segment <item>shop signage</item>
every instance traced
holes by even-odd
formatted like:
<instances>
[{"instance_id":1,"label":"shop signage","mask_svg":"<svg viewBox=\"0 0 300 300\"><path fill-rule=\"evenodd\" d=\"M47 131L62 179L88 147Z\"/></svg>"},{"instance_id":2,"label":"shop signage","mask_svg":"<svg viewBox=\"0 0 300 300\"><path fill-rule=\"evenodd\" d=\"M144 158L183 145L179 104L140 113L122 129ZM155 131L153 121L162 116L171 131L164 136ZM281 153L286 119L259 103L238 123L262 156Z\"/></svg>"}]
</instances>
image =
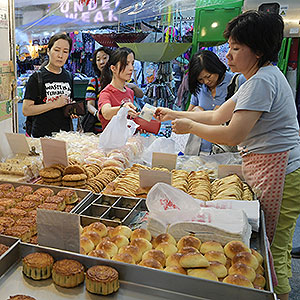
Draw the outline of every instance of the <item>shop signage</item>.
<instances>
[{"instance_id":1,"label":"shop signage","mask_svg":"<svg viewBox=\"0 0 300 300\"><path fill-rule=\"evenodd\" d=\"M177 155L175 154L165 153L157 152L153 152L152 157L152 167L155 167L166 168L171 171L172 170L176 168L177 159Z\"/></svg>"},{"instance_id":2,"label":"shop signage","mask_svg":"<svg viewBox=\"0 0 300 300\"><path fill-rule=\"evenodd\" d=\"M14 154L28 154L30 150L27 140L24 134L14 133L5 133L7 140L11 149Z\"/></svg>"},{"instance_id":3,"label":"shop signage","mask_svg":"<svg viewBox=\"0 0 300 300\"><path fill-rule=\"evenodd\" d=\"M12 117L12 101L10 100L6 100L8 101L1 101L0 104L0 121L2 121L8 119ZM1 83L1 79L0 77L0 81Z\"/></svg>"},{"instance_id":4,"label":"shop signage","mask_svg":"<svg viewBox=\"0 0 300 300\"><path fill-rule=\"evenodd\" d=\"M243 181L244 179L244 175L243 177L242 169L241 165L219 165L218 168L218 178L221 178L235 174L239 176Z\"/></svg>"},{"instance_id":5,"label":"shop signage","mask_svg":"<svg viewBox=\"0 0 300 300\"><path fill-rule=\"evenodd\" d=\"M171 185L172 180L172 176L170 172L159 171L153 170L140 169L139 172L140 187L142 188L151 187L160 182L165 183Z\"/></svg>"}]
</instances>

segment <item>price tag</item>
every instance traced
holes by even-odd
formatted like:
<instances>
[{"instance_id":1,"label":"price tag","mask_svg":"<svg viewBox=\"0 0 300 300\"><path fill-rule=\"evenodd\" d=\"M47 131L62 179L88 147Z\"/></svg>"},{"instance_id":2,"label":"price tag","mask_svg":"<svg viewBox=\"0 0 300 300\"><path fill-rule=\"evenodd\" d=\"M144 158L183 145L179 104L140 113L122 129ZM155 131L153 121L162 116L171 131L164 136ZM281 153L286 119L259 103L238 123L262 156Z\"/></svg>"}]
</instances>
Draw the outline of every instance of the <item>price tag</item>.
<instances>
[{"instance_id":1,"label":"price tag","mask_svg":"<svg viewBox=\"0 0 300 300\"><path fill-rule=\"evenodd\" d=\"M154 170L150 170L140 169L139 172L140 186L141 188L150 187L154 186L156 183L162 182L171 185L172 179L172 175L170 172L158 171Z\"/></svg>"},{"instance_id":2,"label":"price tag","mask_svg":"<svg viewBox=\"0 0 300 300\"><path fill-rule=\"evenodd\" d=\"M152 167L157 167L166 168L171 171L172 170L176 168L177 160L177 155L175 154L163 153L157 152L153 152L152 157Z\"/></svg>"},{"instance_id":3,"label":"price tag","mask_svg":"<svg viewBox=\"0 0 300 300\"><path fill-rule=\"evenodd\" d=\"M18 154L20 153L24 154L28 154L30 150L26 137L24 134L12 133L5 133L7 140L11 149L14 154Z\"/></svg>"},{"instance_id":4,"label":"price tag","mask_svg":"<svg viewBox=\"0 0 300 300\"><path fill-rule=\"evenodd\" d=\"M40 138L42 150L44 166L47 167L51 166L53 164L61 164L65 166L69 165L68 164L68 159L67 154L66 143L67 142L58 140L46 138Z\"/></svg>"},{"instance_id":5,"label":"price tag","mask_svg":"<svg viewBox=\"0 0 300 300\"><path fill-rule=\"evenodd\" d=\"M241 165L219 165L218 168L218 178L222 178L227 176L235 174L239 176L242 179L240 180L244 180L244 175L243 177L242 169Z\"/></svg>"},{"instance_id":6,"label":"price tag","mask_svg":"<svg viewBox=\"0 0 300 300\"><path fill-rule=\"evenodd\" d=\"M37 209L37 222L38 240L38 244L42 246L46 246L79 253L80 251L80 219L79 215L75 214L71 214L63 212L43 209Z\"/></svg>"}]
</instances>

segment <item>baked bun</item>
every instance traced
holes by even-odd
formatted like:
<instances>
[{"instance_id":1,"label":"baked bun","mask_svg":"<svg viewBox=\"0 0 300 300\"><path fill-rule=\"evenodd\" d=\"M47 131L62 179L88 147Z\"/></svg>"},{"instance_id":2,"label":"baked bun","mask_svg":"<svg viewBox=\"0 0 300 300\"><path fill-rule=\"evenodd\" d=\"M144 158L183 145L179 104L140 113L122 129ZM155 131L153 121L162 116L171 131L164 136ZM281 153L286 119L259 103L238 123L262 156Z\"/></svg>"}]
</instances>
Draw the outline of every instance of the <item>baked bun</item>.
<instances>
[{"instance_id":1,"label":"baked bun","mask_svg":"<svg viewBox=\"0 0 300 300\"><path fill-rule=\"evenodd\" d=\"M95 222L83 228L83 232L89 231L93 231L97 232L100 236L101 237L103 237L107 235L107 229L106 225L102 224L104 223L99 222Z\"/></svg>"},{"instance_id":2,"label":"baked bun","mask_svg":"<svg viewBox=\"0 0 300 300\"><path fill-rule=\"evenodd\" d=\"M226 259L226 263L225 266L227 269L227 270L231 267L232 263L232 260L231 259L227 257Z\"/></svg>"},{"instance_id":3,"label":"baked bun","mask_svg":"<svg viewBox=\"0 0 300 300\"><path fill-rule=\"evenodd\" d=\"M76 203L78 199L78 195L77 195L76 191L75 191L71 189L63 189L57 193L57 195L64 198L66 204L71 204Z\"/></svg>"},{"instance_id":4,"label":"baked bun","mask_svg":"<svg viewBox=\"0 0 300 300\"><path fill-rule=\"evenodd\" d=\"M177 252L177 246L176 248L175 244L170 243L166 242L161 242L163 243L158 244L156 248L154 249L162 251L165 255L167 257Z\"/></svg>"},{"instance_id":5,"label":"baked bun","mask_svg":"<svg viewBox=\"0 0 300 300\"><path fill-rule=\"evenodd\" d=\"M218 278L222 278L226 277L228 273L226 267L222 264L221 263L216 261L209 262L210 265L209 266L207 269L213 272Z\"/></svg>"},{"instance_id":6,"label":"baked bun","mask_svg":"<svg viewBox=\"0 0 300 300\"><path fill-rule=\"evenodd\" d=\"M112 261L113 260L117 261L131 264L135 264L135 261L131 255L127 253L120 253L116 254L116 255L112 257Z\"/></svg>"},{"instance_id":7,"label":"baked bun","mask_svg":"<svg viewBox=\"0 0 300 300\"><path fill-rule=\"evenodd\" d=\"M244 264L239 262L240 263L236 263L231 266L228 271L228 274L231 275L237 274L238 275L242 275L248 279L252 282L253 282L256 276L254 269Z\"/></svg>"},{"instance_id":8,"label":"baked bun","mask_svg":"<svg viewBox=\"0 0 300 300\"><path fill-rule=\"evenodd\" d=\"M165 268L164 271L176 273L180 274L187 275L187 273L185 269L179 266L169 266Z\"/></svg>"},{"instance_id":9,"label":"baked bun","mask_svg":"<svg viewBox=\"0 0 300 300\"><path fill-rule=\"evenodd\" d=\"M132 245L127 245L129 246L124 246L119 249L119 253L127 253L131 255L137 264L142 258L142 254L143 254L141 250L137 247Z\"/></svg>"},{"instance_id":10,"label":"baked bun","mask_svg":"<svg viewBox=\"0 0 300 300\"><path fill-rule=\"evenodd\" d=\"M151 268L163 270L163 268L161 264L157 260L153 259L149 258L151 259L146 259L141 261L138 265Z\"/></svg>"},{"instance_id":11,"label":"baked bun","mask_svg":"<svg viewBox=\"0 0 300 300\"><path fill-rule=\"evenodd\" d=\"M184 255L180 253L175 253L167 257L166 261L166 265L167 267L170 266L177 266L181 267L180 262L179 262L181 257Z\"/></svg>"},{"instance_id":12,"label":"baked bun","mask_svg":"<svg viewBox=\"0 0 300 300\"><path fill-rule=\"evenodd\" d=\"M164 233L159 235L155 238L154 238L152 243L154 248L156 248L160 243L167 242L171 244L176 245L176 241L175 241L174 237L167 233Z\"/></svg>"},{"instance_id":13,"label":"baked bun","mask_svg":"<svg viewBox=\"0 0 300 300\"><path fill-rule=\"evenodd\" d=\"M149 241L150 243L152 238L150 231L146 229L140 228L139 229L135 229L132 233L131 238L131 240L138 238L143 238Z\"/></svg>"},{"instance_id":14,"label":"baked bun","mask_svg":"<svg viewBox=\"0 0 300 300\"><path fill-rule=\"evenodd\" d=\"M200 239L197 238L193 236L184 236L178 241L177 246L177 247L179 250L184 247L193 247L198 250L200 249L201 243Z\"/></svg>"},{"instance_id":15,"label":"baked bun","mask_svg":"<svg viewBox=\"0 0 300 300\"><path fill-rule=\"evenodd\" d=\"M110 258L114 256L118 253L118 248L114 243L104 240L106 241L102 241L97 245L96 250L102 250L106 252L110 257Z\"/></svg>"},{"instance_id":16,"label":"baked bun","mask_svg":"<svg viewBox=\"0 0 300 300\"><path fill-rule=\"evenodd\" d=\"M224 250L227 257L228 257L231 259L237 254L241 252L247 252L251 253L251 251L243 242L239 241L233 241L229 242L224 246Z\"/></svg>"},{"instance_id":17,"label":"baked bun","mask_svg":"<svg viewBox=\"0 0 300 300\"><path fill-rule=\"evenodd\" d=\"M232 260L232 264L234 264L240 262L245 264L250 267L251 267L255 270L257 269L259 265L257 260L255 256L248 252L240 252L234 256Z\"/></svg>"},{"instance_id":18,"label":"baked bun","mask_svg":"<svg viewBox=\"0 0 300 300\"><path fill-rule=\"evenodd\" d=\"M213 241L209 241L202 243L202 244L200 248L200 252L203 254L210 251L217 251L223 253L224 253L224 250L222 246L219 242Z\"/></svg>"},{"instance_id":19,"label":"baked bun","mask_svg":"<svg viewBox=\"0 0 300 300\"><path fill-rule=\"evenodd\" d=\"M153 250L149 250L143 254L142 258L143 260L150 259L154 259L160 262L160 264L164 267L166 263L166 258L165 254L161 251L160 250L152 249Z\"/></svg>"},{"instance_id":20,"label":"baked bun","mask_svg":"<svg viewBox=\"0 0 300 300\"><path fill-rule=\"evenodd\" d=\"M196 248L188 246L184 247L181 248L181 250L180 248L178 252L183 254L190 253L199 253L199 252Z\"/></svg>"},{"instance_id":21,"label":"baked bun","mask_svg":"<svg viewBox=\"0 0 300 300\"><path fill-rule=\"evenodd\" d=\"M259 265L257 269L255 270L256 274L264 275L264 267L263 269L262 265Z\"/></svg>"},{"instance_id":22,"label":"baked bun","mask_svg":"<svg viewBox=\"0 0 300 300\"><path fill-rule=\"evenodd\" d=\"M35 300L37 299L30 296L24 295L15 295L13 296L9 296L11 297L7 300Z\"/></svg>"},{"instance_id":23,"label":"baked bun","mask_svg":"<svg viewBox=\"0 0 300 300\"><path fill-rule=\"evenodd\" d=\"M110 233L111 237L118 235L123 235L127 237L129 239L131 237L132 231L129 227L122 225L118 225L120 226L115 227L113 231Z\"/></svg>"},{"instance_id":24,"label":"baked bun","mask_svg":"<svg viewBox=\"0 0 300 300\"><path fill-rule=\"evenodd\" d=\"M145 253L147 251L152 249L152 244L147 240L143 238L137 238L133 240L132 239L130 244L134 246L136 246L143 252L141 253Z\"/></svg>"},{"instance_id":25,"label":"baked bun","mask_svg":"<svg viewBox=\"0 0 300 300\"><path fill-rule=\"evenodd\" d=\"M262 256L259 252L254 249L251 248L250 251L251 249L251 254L255 256L259 264L262 265L263 261L263 257Z\"/></svg>"},{"instance_id":26,"label":"baked bun","mask_svg":"<svg viewBox=\"0 0 300 300\"><path fill-rule=\"evenodd\" d=\"M81 236L80 239L80 248L82 248L83 252L83 253L81 251L81 255L82 254L86 254L90 252L94 249L94 244L89 238L85 236Z\"/></svg>"},{"instance_id":27,"label":"baked bun","mask_svg":"<svg viewBox=\"0 0 300 300\"><path fill-rule=\"evenodd\" d=\"M110 237L110 241L117 245L118 248L121 248L123 246L127 246L129 243L129 241L127 237L123 235L117 235L115 236L111 238Z\"/></svg>"},{"instance_id":28,"label":"baked bun","mask_svg":"<svg viewBox=\"0 0 300 300\"><path fill-rule=\"evenodd\" d=\"M218 277L211 271L207 269L191 269L187 271L187 274L191 276L200 278L209 280L218 281Z\"/></svg>"},{"instance_id":29,"label":"baked bun","mask_svg":"<svg viewBox=\"0 0 300 300\"><path fill-rule=\"evenodd\" d=\"M227 259L225 255L221 252L217 251L210 251L206 252L204 256L206 257L208 261L213 262L211 261L215 261L219 262L225 266Z\"/></svg>"},{"instance_id":30,"label":"baked bun","mask_svg":"<svg viewBox=\"0 0 300 300\"><path fill-rule=\"evenodd\" d=\"M21 185L15 188L16 193L17 192L21 192L24 195L28 195L33 193L33 189L32 187L28 185L29 186L23 185Z\"/></svg>"},{"instance_id":31,"label":"baked bun","mask_svg":"<svg viewBox=\"0 0 300 300\"><path fill-rule=\"evenodd\" d=\"M235 274L236 275L229 275L223 279L223 283L227 283L241 286L251 288L253 288L253 284L245 277L244 276Z\"/></svg>"},{"instance_id":32,"label":"baked bun","mask_svg":"<svg viewBox=\"0 0 300 300\"><path fill-rule=\"evenodd\" d=\"M93 250L89 252L88 255L89 256L90 256L106 259L110 259L109 255L104 251L102 250Z\"/></svg>"},{"instance_id":33,"label":"baked bun","mask_svg":"<svg viewBox=\"0 0 300 300\"><path fill-rule=\"evenodd\" d=\"M185 268L195 268L208 267L209 265L209 263L207 259L200 253L187 253L182 256L179 261L180 265Z\"/></svg>"},{"instance_id":34,"label":"baked bun","mask_svg":"<svg viewBox=\"0 0 300 300\"><path fill-rule=\"evenodd\" d=\"M264 277L265 276L259 275L261 274L256 274L256 276L253 282L253 285L256 286L263 288L265 287L266 281Z\"/></svg>"},{"instance_id":35,"label":"baked bun","mask_svg":"<svg viewBox=\"0 0 300 300\"><path fill-rule=\"evenodd\" d=\"M99 243L100 243L101 239L100 235L97 232L93 231L87 231L82 234L82 236L84 236L88 238L93 242L95 248Z\"/></svg>"}]
</instances>

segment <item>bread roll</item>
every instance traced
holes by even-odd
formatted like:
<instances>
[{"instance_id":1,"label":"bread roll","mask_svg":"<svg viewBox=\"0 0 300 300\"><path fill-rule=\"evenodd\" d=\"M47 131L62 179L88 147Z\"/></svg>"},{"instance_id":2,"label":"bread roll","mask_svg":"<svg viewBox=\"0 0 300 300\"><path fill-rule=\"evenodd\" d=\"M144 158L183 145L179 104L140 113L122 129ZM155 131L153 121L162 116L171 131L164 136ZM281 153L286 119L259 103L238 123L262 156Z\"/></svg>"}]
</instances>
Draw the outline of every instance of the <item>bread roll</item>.
<instances>
[{"instance_id":1,"label":"bread roll","mask_svg":"<svg viewBox=\"0 0 300 300\"><path fill-rule=\"evenodd\" d=\"M97 257L105 259L110 259L109 255L104 251L102 250L97 249L99 250L93 250L87 254L90 256Z\"/></svg>"},{"instance_id":2,"label":"bread roll","mask_svg":"<svg viewBox=\"0 0 300 300\"><path fill-rule=\"evenodd\" d=\"M242 275L244 276L252 282L253 282L256 276L254 269L242 263L234 263L229 269L228 274L231 275L237 274L238 275Z\"/></svg>"},{"instance_id":3,"label":"bread roll","mask_svg":"<svg viewBox=\"0 0 300 300\"><path fill-rule=\"evenodd\" d=\"M180 265L185 268L195 268L208 267L209 265L209 263L207 259L200 253L187 253L182 256L179 261Z\"/></svg>"},{"instance_id":4,"label":"bread roll","mask_svg":"<svg viewBox=\"0 0 300 300\"><path fill-rule=\"evenodd\" d=\"M102 241L97 245L96 250L102 250L106 252L110 257L110 258L114 256L118 253L118 247L113 243L109 241Z\"/></svg>"},{"instance_id":5,"label":"bread roll","mask_svg":"<svg viewBox=\"0 0 300 300\"><path fill-rule=\"evenodd\" d=\"M251 254L253 254L256 258L259 264L262 265L263 261L263 257L262 256L259 252L254 249L251 248L250 251L251 249Z\"/></svg>"},{"instance_id":6,"label":"bread roll","mask_svg":"<svg viewBox=\"0 0 300 300\"><path fill-rule=\"evenodd\" d=\"M158 235L156 238L155 237L152 243L154 248L156 248L160 243L167 242L171 244L176 245L176 241L175 241L174 237L167 233L166 233Z\"/></svg>"},{"instance_id":7,"label":"bread roll","mask_svg":"<svg viewBox=\"0 0 300 300\"><path fill-rule=\"evenodd\" d=\"M177 248L180 249L184 247L193 247L197 249L198 250L200 249L201 243L200 239L197 238L193 236L184 236L179 240L177 244Z\"/></svg>"},{"instance_id":8,"label":"bread roll","mask_svg":"<svg viewBox=\"0 0 300 300\"><path fill-rule=\"evenodd\" d=\"M113 237L117 235L123 235L127 237L129 239L131 237L132 231L129 227L122 225L118 225L120 226L115 227L110 234L111 236L109 237Z\"/></svg>"},{"instance_id":9,"label":"bread roll","mask_svg":"<svg viewBox=\"0 0 300 300\"><path fill-rule=\"evenodd\" d=\"M137 247L132 245L127 245L129 246L124 246L119 249L119 253L127 253L131 255L135 261L136 263L140 262L142 258L142 254L143 254L141 250Z\"/></svg>"},{"instance_id":10,"label":"bread roll","mask_svg":"<svg viewBox=\"0 0 300 300\"><path fill-rule=\"evenodd\" d=\"M82 236L80 239L80 247L85 251L81 254L86 254L93 250L94 248L94 244L88 237Z\"/></svg>"},{"instance_id":11,"label":"bread roll","mask_svg":"<svg viewBox=\"0 0 300 300\"><path fill-rule=\"evenodd\" d=\"M263 269L262 265L259 265L257 269L255 270L256 274L264 275L264 267Z\"/></svg>"},{"instance_id":12,"label":"bread roll","mask_svg":"<svg viewBox=\"0 0 300 300\"><path fill-rule=\"evenodd\" d=\"M208 259L207 260L211 262L212 261L216 261L221 263L225 266L227 259L225 255L221 252L217 251L210 251L206 252L204 256Z\"/></svg>"},{"instance_id":13,"label":"bread roll","mask_svg":"<svg viewBox=\"0 0 300 300\"><path fill-rule=\"evenodd\" d=\"M213 241L210 241L202 243L201 247L200 248L200 252L203 254L207 253L205 252L214 251L218 251L222 253L224 253L224 250L221 244L217 242Z\"/></svg>"},{"instance_id":14,"label":"bread roll","mask_svg":"<svg viewBox=\"0 0 300 300\"><path fill-rule=\"evenodd\" d=\"M130 244L134 246L136 246L143 252L141 253L145 253L147 251L152 249L152 244L147 240L143 238L137 238L132 240L131 240Z\"/></svg>"},{"instance_id":15,"label":"bread roll","mask_svg":"<svg viewBox=\"0 0 300 300\"><path fill-rule=\"evenodd\" d=\"M156 260L152 259L144 259L146 260L142 260L139 264L141 266L152 268L163 270L163 268L161 264Z\"/></svg>"},{"instance_id":16,"label":"bread roll","mask_svg":"<svg viewBox=\"0 0 300 300\"><path fill-rule=\"evenodd\" d=\"M167 266L164 270L168 272L171 272L180 274L187 275L187 272L182 267L178 266Z\"/></svg>"},{"instance_id":17,"label":"bread roll","mask_svg":"<svg viewBox=\"0 0 300 300\"><path fill-rule=\"evenodd\" d=\"M160 264L164 267L166 263L166 258L165 254L161 251L160 250L152 249L153 250L149 250L143 254L142 259L142 260L151 259L149 258L154 259L160 262Z\"/></svg>"},{"instance_id":18,"label":"bread roll","mask_svg":"<svg viewBox=\"0 0 300 300\"><path fill-rule=\"evenodd\" d=\"M100 235L97 232L93 231L85 231L87 232L83 232L82 236L86 236L88 238L93 242L95 248L99 243L100 243L101 239Z\"/></svg>"},{"instance_id":19,"label":"bread roll","mask_svg":"<svg viewBox=\"0 0 300 300\"><path fill-rule=\"evenodd\" d=\"M129 243L129 241L127 237L123 235L115 235L117 236L113 236L110 240L112 242L117 245L118 248L120 248L124 246L127 246Z\"/></svg>"},{"instance_id":20,"label":"bread roll","mask_svg":"<svg viewBox=\"0 0 300 300\"><path fill-rule=\"evenodd\" d=\"M218 278L222 278L226 277L228 273L226 268L222 263L215 261L209 262L210 265L209 266L207 269L213 272Z\"/></svg>"},{"instance_id":21,"label":"bread roll","mask_svg":"<svg viewBox=\"0 0 300 300\"><path fill-rule=\"evenodd\" d=\"M181 267L179 260L180 260L180 258L184 255L180 253L175 253L167 257L166 261L166 265L167 267L170 266L177 266Z\"/></svg>"},{"instance_id":22,"label":"bread roll","mask_svg":"<svg viewBox=\"0 0 300 300\"><path fill-rule=\"evenodd\" d=\"M114 256L113 256L112 260L113 260L117 261L131 264L135 264L135 261L131 255L127 253L119 253Z\"/></svg>"},{"instance_id":23,"label":"bread roll","mask_svg":"<svg viewBox=\"0 0 300 300\"><path fill-rule=\"evenodd\" d=\"M230 268L232 264L232 260L227 257L226 259L226 263L225 266L228 271L229 269Z\"/></svg>"},{"instance_id":24,"label":"bread roll","mask_svg":"<svg viewBox=\"0 0 300 300\"><path fill-rule=\"evenodd\" d=\"M183 254L190 253L199 253L199 252L196 248L192 247L182 247L178 252Z\"/></svg>"},{"instance_id":25,"label":"bread roll","mask_svg":"<svg viewBox=\"0 0 300 300\"><path fill-rule=\"evenodd\" d=\"M106 225L100 222L95 222L83 228L83 233L89 231L93 231L97 232L100 236L101 237L103 237L107 235L107 229Z\"/></svg>"},{"instance_id":26,"label":"bread roll","mask_svg":"<svg viewBox=\"0 0 300 300\"><path fill-rule=\"evenodd\" d=\"M166 242L161 242L163 243L158 244L156 248L154 249L162 251L165 255L167 257L177 252L177 246L176 248L175 244L170 243Z\"/></svg>"},{"instance_id":27,"label":"bread roll","mask_svg":"<svg viewBox=\"0 0 300 300\"><path fill-rule=\"evenodd\" d=\"M224 278L223 282L226 283L237 285L250 288L253 288L253 284L245 277L241 275L236 275L236 274L234 275L228 275L228 276Z\"/></svg>"},{"instance_id":28,"label":"bread roll","mask_svg":"<svg viewBox=\"0 0 300 300\"><path fill-rule=\"evenodd\" d=\"M232 260L232 264L234 264L240 262L245 264L251 267L255 270L257 269L259 265L257 260L255 256L248 252L240 252L234 256Z\"/></svg>"},{"instance_id":29,"label":"bread roll","mask_svg":"<svg viewBox=\"0 0 300 300\"><path fill-rule=\"evenodd\" d=\"M229 242L224 246L224 250L227 257L231 259L238 253L243 252L247 252L251 253L251 251L243 242L239 241L232 241L230 242Z\"/></svg>"},{"instance_id":30,"label":"bread roll","mask_svg":"<svg viewBox=\"0 0 300 300\"><path fill-rule=\"evenodd\" d=\"M263 288L265 287L266 281L264 277L265 276L259 275L261 274L256 274L256 276L253 282L253 285L256 286Z\"/></svg>"},{"instance_id":31,"label":"bread roll","mask_svg":"<svg viewBox=\"0 0 300 300\"><path fill-rule=\"evenodd\" d=\"M206 269L191 269L187 271L187 274L191 276L200 278L209 280L218 281L218 279L216 275L210 270Z\"/></svg>"},{"instance_id":32,"label":"bread roll","mask_svg":"<svg viewBox=\"0 0 300 300\"><path fill-rule=\"evenodd\" d=\"M131 238L132 240L138 238L143 238L149 241L150 243L152 238L150 231L146 229L140 228L139 229L135 229L132 233Z\"/></svg>"}]
</instances>

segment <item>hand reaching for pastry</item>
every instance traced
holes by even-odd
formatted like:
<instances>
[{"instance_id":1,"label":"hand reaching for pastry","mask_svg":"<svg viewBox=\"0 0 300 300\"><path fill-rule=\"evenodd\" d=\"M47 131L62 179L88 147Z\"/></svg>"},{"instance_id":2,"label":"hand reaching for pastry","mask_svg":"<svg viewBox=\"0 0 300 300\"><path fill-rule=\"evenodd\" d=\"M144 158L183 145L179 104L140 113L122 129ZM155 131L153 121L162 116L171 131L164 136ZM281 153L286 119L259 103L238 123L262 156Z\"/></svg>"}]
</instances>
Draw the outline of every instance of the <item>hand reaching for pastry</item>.
<instances>
[{"instance_id":1,"label":"hand reaching for pastry","mask_svg":"<svg viewBox=\"0 0 300 300\"><path fill-rule=\"evenodd\" d=\"M176 119L173 121L172 122L172 131L177 134L184 134L191 133L191 132L193 121L189 119L184 118L182 119Z\"/></svg>"}]
</instances>

